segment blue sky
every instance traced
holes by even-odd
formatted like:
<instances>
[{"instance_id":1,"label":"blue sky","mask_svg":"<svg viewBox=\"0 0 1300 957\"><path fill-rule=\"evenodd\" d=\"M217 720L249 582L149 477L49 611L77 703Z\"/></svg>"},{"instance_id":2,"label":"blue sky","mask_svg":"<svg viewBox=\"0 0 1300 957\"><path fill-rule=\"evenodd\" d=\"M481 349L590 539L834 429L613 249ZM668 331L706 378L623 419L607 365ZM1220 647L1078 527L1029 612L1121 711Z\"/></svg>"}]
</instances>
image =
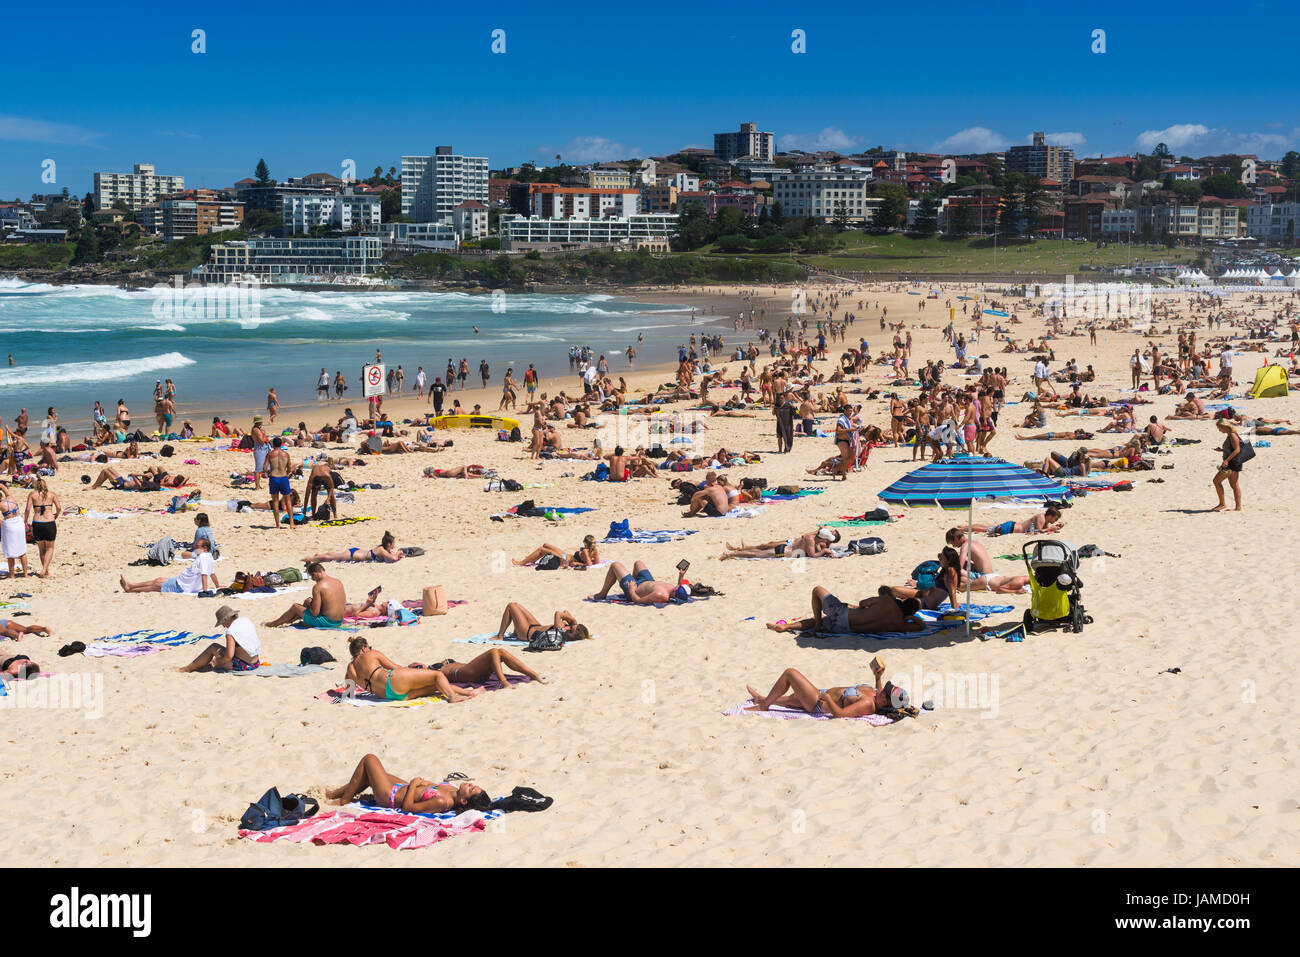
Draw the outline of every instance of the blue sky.
<instances>
[{"instance_id":1,"label":"blue sky","mask_svg":"<svg viewBox=\"0 0 1300 957\"><path fill-rule=\"evenodd\" d=\"M1152 4L1143 11L1130 2L886 5L882 10L858 3L613 4L574 0L565 4L293 3L166 4L150 6L147 17L72 0L52 19L46 5L10 4L4 17L9 51L0 66L0 198L61 189L87 193L94 170L128 171L134 162L153 162L161 173L185 175L187 186L223 186L250 174L261 156L278 179L315 171L340 173L344 160L354 160L361 175L442 144L490 158L493 168L562 156L572 163L669 152L687 145L712 146L712 134L750 120L777 134L778 147L854 149L877 146L956 153L1001 148L1042 129L1085 155L1124 153L1163 140L1177 153L1251 152L1272 159L1300 146L1293 42L1300 14L1282 2ZM491 53L492 30L505 29L505 54ZM206 53L191 52L195 29L206 30ZM806 53L791 52L795 29L806 31ZM55 160L55 183L40 182L45 159ZM1093 30L1105 30L1105 53L1092 53Z\"/></svg>"}]
</instances>

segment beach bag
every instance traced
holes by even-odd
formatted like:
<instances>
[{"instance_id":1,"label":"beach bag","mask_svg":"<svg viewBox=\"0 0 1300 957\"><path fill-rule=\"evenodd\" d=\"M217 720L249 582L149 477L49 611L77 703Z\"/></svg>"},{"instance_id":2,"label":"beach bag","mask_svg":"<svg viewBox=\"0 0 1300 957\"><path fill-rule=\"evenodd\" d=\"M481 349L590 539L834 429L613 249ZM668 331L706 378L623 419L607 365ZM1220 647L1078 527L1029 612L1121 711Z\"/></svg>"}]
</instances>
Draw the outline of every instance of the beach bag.
<instances>
[{"instance_id":1,"label":"beach bag","mask_svg":"<svg viewBox=\"0 0 1300 957\"><path fill-rule=\"evenodd\" d=\"M742 478L741 485L741 489L767 489L767 482L766 478L760 477L754 477L752 478Z\"/></svg>"},{"instance_id":2,"label":"beach bag","mask_svg":"<svg viewBox=\"0 0 1300 957\"><path fill-rule=\"evenodd\" d=\"M876 537L868 537L850 542L847 549L852 553L863 555L874 555L882 553L887 550L883 539Z\"/></svg>"},{"instance_id":3,"label":"beach bag","mask_svg":"<svg viewBox=\"0 0 1300 957\"><path fill-rule=\"evenodd\" d=\"M499 798L493 804L493 809L505 812L525 811L530 812L543 811L551 806L554 798L543 795L531 787L515 787L511 795Z\"/></svg>"},{"instance_id":4,"label":"beach bag","mask_svg":"<svg viewBox=\"0 0 1300 957\"><path fill-rule=\"evenodd\" d=\"M241 571L236 573L229 587L232 592L237 593L242 593L248 590L248 578L247 574Z\"/></svg>"},{"instance_id":5,"label":"beach bag","mask_svg":"<svg viewBox=\"0 0 1300 957\"><path fill-rule=\"evenodd\" d=\"M312 516L312 521L328 521L333 517L328 504L322 504L317 507Z\"/></svg>"},{"instance_id":6,"label":"beach bag","mask_svg":"<svg viewBox=\"0 0 1300 957\"><path fill-rule=\"evenodd\" d=\"M1251 444L1242 442L1238 452L1233 460L1235 464L1239 466L1253 459L1256 455L1254 448Z\"/></svg>"},{"instance_id":7,"label":"beach bag","mask_svg":"<svg viewBox=\"0 0 1300 957\"><path fill-rule=\"evenodd\" d=\"M484 491L489 492L497 492L502 491L505 489L503 480L498 479L493 479L484 484Z\"/></svg>"},{"instance_id":8,"label":"beach bag","mask_svg":"<svg viewBox=\"0 0 1300 957\"><path fill-rule=\"evenodd\" d=\"M618 522L611 522L607 536L607 539L623 539L628 540L633 538L628 518Z\"/></svg>"},{"instance_id":9,"label":"beach bag","mask_svg":"<svg viewBox=\"0 0 1300 957\"><path fill-rule=\"evenodd\" d=\"M515 492L523 490L523 485L517 481L512 479L501 480L502 488L507 491Z\"/></svg>"},{"instance_id":10,"label":"beach bag","mask_svg":"<svg viewBox=\"0 0 1300 957\"><path fill-rule=\"evenodd\" d=\"M777 493L783 495L797 495L802 489L796 485L782 485L777 488Z\"/></svg>"},{"instance_id":11,"label":"beach bag","mask_svg":"<svg viewBox=\"0 0 1300 957\"><path fill-rule=\"evenodd\" d=\"M538 514L534 500L526 500L515 507L515 514L520 517L531 517Z\"/></svg>"},{"instance_id":12,"label":"beach bag","mask_svg":"<svg viewBox=\"0 0 1300 957\"><path fill-rule=\"evenodd\" d=\"M276 572L266 573L265 580L267 585L273 587L282 587L285 583L284 579Z\"/></svg>"},{"instance_id":13,"label":"beach bag","mask_svg":"<svg viewBox=\"0 0 1300 957\"><path fill-rule=\"evenodd\" d=\"M169 444L164 444L160 450L160 454L164 457L169 457L173 456L175 451L173 446Z\"/></svg>"},{"instance_id":14,"label":"beach bag","mask_svg":"<svg viewBox=\"0 0 1300 957\"><path fill-rule=\"evenodd\" d=\"M858 520L865 521L888 521L890 517L888 510L882 507L878 507L869 512L864 513Z\"/></svg>"},{"instance_id":15,"label":"beach bag","mask_svg":"<svg viewBox=\"0 0 1300 957\"><path fill-rule=\"evenodd\" d=\"M522 441L522 434L519 426L514 426L510 431L509 441L514 442L518 442Z\"/></svg>"},{"instance_id":16,"label":"beach bag","mask_svg":"<svg viewBox=\"0 0 1300 957\"><path fill-rule=\"evenodd\" d=\"M602 462L596 468L593 473L595 481L607 481L609 474L609 468L607 464Z\"/></svg>"},{"instance_id":17,"label":"beach bag","mask_svg":"<svg viewBox=\"0 0 1300 957\"><path fill-rule=\"evenodd\" d=\"M300 653L300 665L306 665L311 664L320 665L337 660L326 649L316 646L312 646L303 648Z\"/></svg>"},{"instance_id":18,"label":"beach bag","mask_svg":"<svg viewBox=\"0 0 1300 957\"><path fill-rule=\"evenodd\" d=\"M403 555L406 557L418 557L425 554L425 548L418 546L407 546L402 549Z\"/></svg>"},{"instance_id":19,"label":"beach bag","mask_svg":"<svg viewBox=\"0 0 1300 957\"><path fill-rule=\"evenodd\" d=\"M541 557L536 564L536 570L556 570L561 567L562 561L560 557L552 554L546 554Z\"/></svg>"},{"instance_id":20,"label":"beach bag","mask_svg":"<svg viewBox=\"0 0 1300 957\"><path fill-rule=\"evenodd\" d=\"M917 566L913 571L911 577L916 581L918 589L924 591L934 587L937 582L941 566L937 560L929 560Z\"/></svg>"},{"instance_id":21,"label":"beach bag","mask_svg":"<svg viewBox=\"0 0 1300 957\"><path fill-rule=\"evenodd\" d=\"M445 615L449 609L443 586L428 586L423 589L422 596L422 605L420 614L424 616Z\"/></svg>"},{"instance_id":22,"label":"beach bag","mask_svg":"<svg viewBox=\"0 0 1300 957\"><path fill-rule=\"evenodd\" d=\"M533 651L541 651L560 650L564 647L565 641L564 632L554 625L544 630L535 633L529 641L528 650Z\"/></svg>"},{"instance_id":23,"label":"beach bag","mask_svg":"<svg viewBox=\"0 0 1300 957\"><path fill-rule=\"evenodd\" d=\"M285 584L302 582L303 578L302 573L295 567L289 567L280 570L276 573L282 580Z\"/></svg>"},{"instance_id":24,"label":"beach bag","mask_svg":"<svg viewBox=\"0 0 1300 957\"><path fill-rule=\"evenodd\" d=\"M271 788L257 802L250 805L241 818L240 824L241 829L263 831L278 827L299 823L304 819L315 815L319 809L319 802L313 798L298 794L291 794L282 798L277 788Z\"/></svg>"}]
</instances>

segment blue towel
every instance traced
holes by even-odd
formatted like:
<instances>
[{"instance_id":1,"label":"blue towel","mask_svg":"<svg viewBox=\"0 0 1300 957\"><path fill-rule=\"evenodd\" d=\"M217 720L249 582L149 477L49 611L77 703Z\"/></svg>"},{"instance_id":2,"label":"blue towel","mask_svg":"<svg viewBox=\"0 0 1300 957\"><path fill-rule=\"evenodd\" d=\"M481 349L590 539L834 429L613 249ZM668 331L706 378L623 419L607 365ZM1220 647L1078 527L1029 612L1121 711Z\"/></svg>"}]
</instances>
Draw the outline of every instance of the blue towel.
<instances>
[{"instance_id":1,"label":"blue towel","mask_svg":"<svg viewBox=\"0 0 1300 957\"><path fill-rule=\"evenodd\" d=\"M657 544L680 540L690 534L695 534L698 530L693 529L689 530L636 530L625 536L606 537L602 542L626 542L638 544Z\"/></svg>"}]
</instances>

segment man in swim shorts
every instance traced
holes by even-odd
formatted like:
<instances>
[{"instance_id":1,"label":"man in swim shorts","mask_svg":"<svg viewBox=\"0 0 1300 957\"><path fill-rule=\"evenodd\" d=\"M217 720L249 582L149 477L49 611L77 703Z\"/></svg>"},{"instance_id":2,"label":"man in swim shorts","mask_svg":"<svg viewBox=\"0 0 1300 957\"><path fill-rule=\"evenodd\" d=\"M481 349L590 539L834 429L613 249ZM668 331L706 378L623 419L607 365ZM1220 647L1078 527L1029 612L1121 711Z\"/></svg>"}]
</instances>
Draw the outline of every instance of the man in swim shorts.
<instances>
[{"instance_id":1,"label":"man in swim shorts","mask_svg":"<svg viewBox=\"0 0 1300 957\"><path fill-rule=\"evenodd\" d=\"M684 571L680 570L676 585L656 581L643 561L636 561L630 574L621 563L615 562L609 567L602 590L591 598L598 601L605 600L610 590L617 583L628 601L637 604L665 604L671 601L682 602L690 598L689 590L684 583Z\"/></svg>"},{"instance_id":2,"label":"man in swim shorts","mask_svg":"<svg viewBox=\"0 0 1300 957\"><path fill-rule=\"evenodd\" d=\"M282 508L287 514L289 527L294 528L294 519L292 497L289 475L293 467L289 454L284 450L282 437L276 436L272 441L272 450L266 457L265 466L268 476L271 509L276 529L281 528L280 517Z\"/></svg>"},{"instance_id":3,"label":"man in swim shorts","mask_svg":"<svg viewBox=\"0 0 1300 957\"><path fill-rule=\"evenodd\" d=\"M327 628L339 628L346 613L346 598L343 585L338 579L328 576L320 562L311 562L306 568L308 575L314 583L310 600L306 603L295 603L275 620L263 623L263 627L278 627L299 622L308 627Z\"/></svg>"}]
</instances>

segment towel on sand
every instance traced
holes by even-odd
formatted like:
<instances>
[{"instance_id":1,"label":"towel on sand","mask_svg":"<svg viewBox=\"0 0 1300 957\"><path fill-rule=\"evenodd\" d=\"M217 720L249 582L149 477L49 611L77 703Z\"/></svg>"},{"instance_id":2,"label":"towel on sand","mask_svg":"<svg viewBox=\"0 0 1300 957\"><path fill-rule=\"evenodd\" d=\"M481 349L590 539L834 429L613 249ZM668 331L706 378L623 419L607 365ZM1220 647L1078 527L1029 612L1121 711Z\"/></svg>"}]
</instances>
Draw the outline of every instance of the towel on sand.
<instances>
[{"instance_id":1,"label":"towel on sand","mask_svg":"<svg viewBox=\"0 0 1300 957\"><path fill-rule=\"evenodd\" d=\"M944 620L942 616L953 611L949 602L944 602L937 611L921 610L915 616L926 624L926 628L916 631L875 633L869 634L817 632L814 636L820 638L869 637L881 640L912 639L931 636L946 629L956 627L964 627L964 620ZM981 620L992 615L1002 614L1015 610L1013 605L972 605L968 606L963 604L958 610L967 611L972 622Z\"/></svg>"},{"instance_id":2,"label":"towel on sand","mask_svg":"<svg viewBox=\"0 0 1300 957\"><path fill-rule=\"evenodd\" d=\"M778 706L774 706L765 711L751 711L745 710L755 703L750 699L723 710L722 714L727 716L742 715L783 719L800 719L831 720L831 715L823 713L813 714L802 710ZM862 721L875 726L891 725L896 720L880 715L874 714L853 718L835 719L840 720Z\"/></svg>"},{"instance_id":3,"label":"towel on sand","mask_svg":"<svg viewBox=\"0 0 1300 957\"><path fill-rule=\"evenodd\" d=\"M527 641L517 640L512 638L502 639L497 639L494 633L485 633L464 638L452 639L457 643L482 644L505 647L523 647L527 645Z\"/></svg>"},{"instance_id":4,"label":"towel on sand","mask_svg":"<svg viewBox=\"0 0 1300 957\"><path fill-rule=\"evenodd\" d=\"M665 530L635 530L627 537L607 537L602 540L606 543L613 543L624 542L636 544L657 544L680 540L691 534L695 534L699 530L679 530L667 529Z\"/></svg>"},{"instance_id":5,"label":"towel on sand","mask_svg":"<svg viewBox=\"0 0 1300 957\"><path fill-rule=\"evenodd\" d=\"M487 822L501 816L499 811L480 812L472 810L439 814L415 814L352 803L336 811L317 815L295 824L263 831L239 830L240 837L262 843L285 841L292 843L371 845L381 843L395 849L413 849L427 846L450 837L474 831L486 830Z\"/></svg>"},{"instance_id":6,"label":"towel on sand","mask_svg":"<svg viewBox=\"0 0 1300 957\"><path fill-rule=\"evenodd\" d=\"M330 689L315 696L317 699L357 706L419 707L436 702L442 702L446 700L440 696L433 696L399 701L386 699L366 691L350 696L346 693L344 687Z\"/></svg>"},{"instance_id":7,"label":"towel on sand","mask_svg":"<svg viewBox=\"0 0 1300 957\"><path fill-rule=\"evenodd\" d=\"M122 643L132 645L159 645L173 647L179 647L203 641L215 641L223 638L221 634L202 634L176 630L164 631L142 629L137 631L99 638L87 643L87 654L91 647L113 643Z\"/></svg>"},{"instance_id":8,"label":"towel on sand","mask_svg":"<svg viewBox=\"0 0 1300 957\"><path fill-rule=\"evenodd\" d=\"M253 674L264 677L281 677L288 678L304 676L329 669L322 665L310 664L292 664L285 662L271 664L264 663L254 671L238 672L232 671L227 673L235 676Z\"/></svg>"}]
</instances>

